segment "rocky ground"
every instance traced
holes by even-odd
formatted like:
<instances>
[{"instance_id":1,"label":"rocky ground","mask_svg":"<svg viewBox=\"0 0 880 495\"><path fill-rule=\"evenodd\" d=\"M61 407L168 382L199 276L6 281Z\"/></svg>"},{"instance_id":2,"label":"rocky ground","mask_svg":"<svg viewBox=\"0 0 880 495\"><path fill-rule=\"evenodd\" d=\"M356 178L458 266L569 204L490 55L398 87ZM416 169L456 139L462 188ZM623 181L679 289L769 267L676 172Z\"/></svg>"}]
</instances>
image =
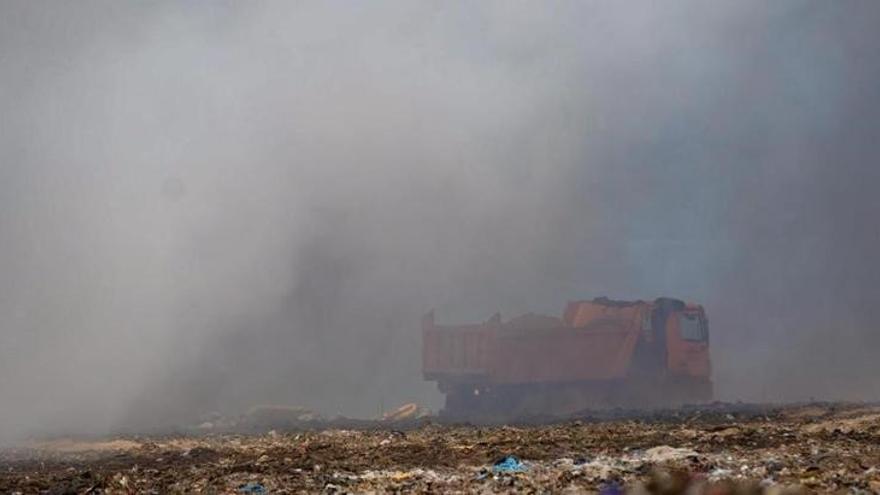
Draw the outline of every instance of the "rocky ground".
<instances>
[{"instance_id":1,"label":"rocky ground","mask_svg":"<svg viewBox=\"0 0 880 495\"><path fill-rule=\"evenodd\" d=\"M115 438L34 440L0 452L0 493L175 493L426 492L675 493L770 493L833 492L880 493L880 406L817 404L781 407L723 405L647 413L609 412L549 425L487 426L447 425L427 417L415 423L363 423L351 428L310 423L307 428L248 432L225 430L178 435L130 436Z\"/></svg>"}]
</instances>

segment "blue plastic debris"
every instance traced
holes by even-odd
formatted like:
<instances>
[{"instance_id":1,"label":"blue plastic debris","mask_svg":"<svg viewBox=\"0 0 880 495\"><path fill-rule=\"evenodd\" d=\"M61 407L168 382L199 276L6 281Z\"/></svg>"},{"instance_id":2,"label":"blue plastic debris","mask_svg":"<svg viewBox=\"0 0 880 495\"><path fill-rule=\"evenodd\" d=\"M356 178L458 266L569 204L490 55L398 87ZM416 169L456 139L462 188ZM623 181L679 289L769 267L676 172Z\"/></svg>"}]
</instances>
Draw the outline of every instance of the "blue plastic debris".
<instances>
[{"instance_id":1,"label":"blue plastic debris","mask_svg":"<svg viewBox=\"0 0 880 495\"><path fill-rule=\"evenodd\" d=\"M497 473L512 472L521 472L526 471L527 467L515 456L507 456L494 463L493 471Z\"/></svg>"},{"instance_id":2,"label":"blue plastic debris","mask_svg":"<svg viewBox=\"0 0 880 495\"><path fill-rule=\"evenodd\" d=\"M249 482L239 487L239 492L245 493L258 494L263 494L267 493L265 488L262 484L255 482Z\"/></svg>"},{"instance_id":3,"label":"blue plastic debris","mask_svg":"<svg viewBox=\"0 0 880 495\"><path fill-rule=\"evenodd\" d=\"M623 495L624 492L622 488L617 482L612 482L601 485L599 495Z\"/></svg>"}]
</instances>

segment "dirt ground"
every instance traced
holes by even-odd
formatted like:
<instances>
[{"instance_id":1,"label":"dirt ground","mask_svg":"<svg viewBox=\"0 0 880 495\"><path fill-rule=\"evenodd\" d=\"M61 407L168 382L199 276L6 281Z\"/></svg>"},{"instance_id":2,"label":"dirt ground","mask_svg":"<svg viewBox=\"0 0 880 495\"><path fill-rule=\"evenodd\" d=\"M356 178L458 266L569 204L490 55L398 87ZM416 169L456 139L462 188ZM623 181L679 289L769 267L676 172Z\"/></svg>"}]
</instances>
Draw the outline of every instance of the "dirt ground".
<instances>
[{"instance_id":1,"label":"dirt ground","mask_svg":"<svg viewBox=\"0 0 880 495\"><path fill-rule=\"evenodd\" d=\"M260 432L229 431L94 439L55 438L33 441L0 451L0 493L345 493L430 492L443 493L502 492L553 493L788 493L817 492L880 493L880 406L815 404L784 407L725 405L646 413L605 413L553 424L523 424L516 426L447 425L429 417L410 424L362 423L351 429L328 423Z\"/></svg>"}]
</instances>

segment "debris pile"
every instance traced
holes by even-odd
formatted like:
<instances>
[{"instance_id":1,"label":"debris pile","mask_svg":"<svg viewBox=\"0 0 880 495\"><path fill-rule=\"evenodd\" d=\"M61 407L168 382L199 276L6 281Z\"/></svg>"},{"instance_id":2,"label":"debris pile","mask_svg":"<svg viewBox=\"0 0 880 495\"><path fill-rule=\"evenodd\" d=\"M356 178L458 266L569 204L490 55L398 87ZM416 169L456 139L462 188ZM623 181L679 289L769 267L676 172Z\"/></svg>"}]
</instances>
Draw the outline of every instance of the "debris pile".
<instances>
[{"instance_id":1,"label":"debris pile","mask_svg":"<svg viewBox=\"0 0 880 495\"><path fill-rule=\"evenodd\" d=\"M693 410L646 417L571 421L559 424L484 427L445 425L430 422L401 430L381 420L361 429L276 430L258 434L214 433L176 437L133 437L84 441L62 439L34 442L0 451L0 493L68 492L77 493L166 493L170 492L247 493L477 492L644 493L723 493L880 492L880 408L832 405L803 408L717 411Z\"/></svg>"},{"instance_id":2,"label":"debris pile","mask_svg":"<svg viewBox=\"0 0 880 495\"><path fill-rule=\"evenodd\" d=\"M409 421L429 416L431 412L415 403L407 403L394 410L384 414L381 419L386 422L394 422Z\"/></svg>"}]
</instances>

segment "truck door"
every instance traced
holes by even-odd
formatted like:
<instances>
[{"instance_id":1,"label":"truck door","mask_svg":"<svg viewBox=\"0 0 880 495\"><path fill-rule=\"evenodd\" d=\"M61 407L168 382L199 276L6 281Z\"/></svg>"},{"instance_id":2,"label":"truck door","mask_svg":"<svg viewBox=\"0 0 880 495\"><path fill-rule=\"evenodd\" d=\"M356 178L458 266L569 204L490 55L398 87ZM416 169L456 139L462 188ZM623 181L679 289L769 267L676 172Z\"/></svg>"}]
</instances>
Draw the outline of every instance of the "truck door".
<instances>
[{"instance_id":1,"label":"truck door","mask_svg":"<svg viewBox=\"0 0 880 495\"><path fill-rule=\"evenodd\" d=\"M633 356L632 371L634 375L646 377L660 377L666 372L668 356L667 339L667 327L670 317L683 308L684 303L673 299L657 299L655 303L644 310L642 322L642 330Z\"/></svg>"}]
</instances>

